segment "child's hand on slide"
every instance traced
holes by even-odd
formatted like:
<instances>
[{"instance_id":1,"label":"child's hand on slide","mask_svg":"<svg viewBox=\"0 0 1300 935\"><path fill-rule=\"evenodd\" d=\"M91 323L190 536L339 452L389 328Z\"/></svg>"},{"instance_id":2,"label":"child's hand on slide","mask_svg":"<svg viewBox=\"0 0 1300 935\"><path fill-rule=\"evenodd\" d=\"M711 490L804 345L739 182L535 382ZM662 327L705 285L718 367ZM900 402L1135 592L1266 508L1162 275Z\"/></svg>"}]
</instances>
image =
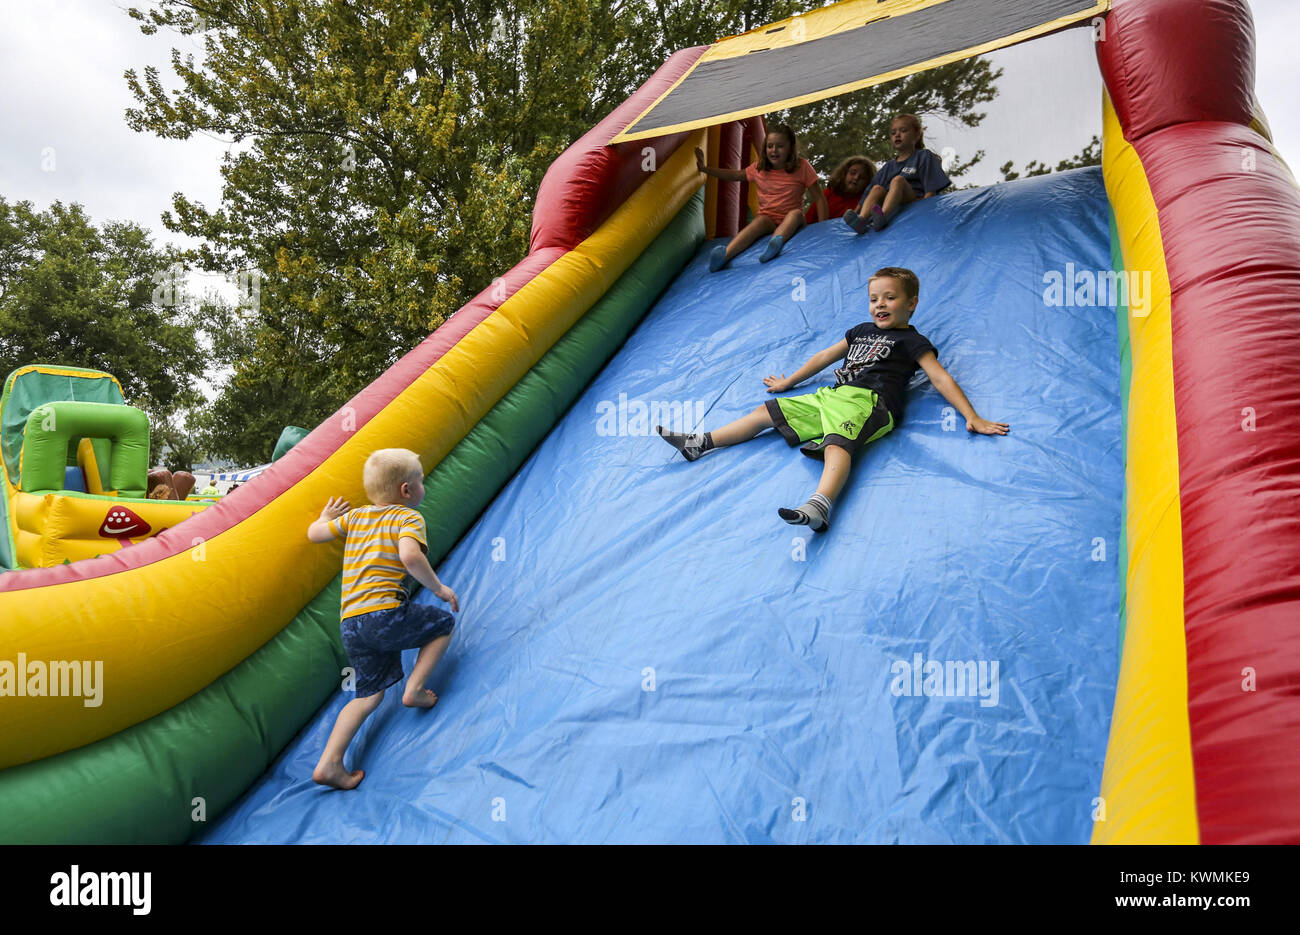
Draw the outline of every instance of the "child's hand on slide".
<instances>
[{"instance_id":1,"label":"child's hand on slide","mask_svg":"<svg viewBox=\"0 0 1300 935\"><path fill-rule=\"evenodd\" d=\"M436 597L450 605L452 612L459 612L459 607L458 598L455 592L449 587L444 584L440 589L434 592Z\"/></svg>"},{"instance_id":2,"label":"child's hand on slide","mask_svg":"<svg viewBox=\"0 0 1300 935\"><path fill-rule=\"evenodd\" d=\"M779 377L772 375L766 376L763 382L768 388L768 393L776 393L783 392L791 388L784 374Z\"/></svg>"},{"instance_id":3,"label":"child's hand on slide","mask_svg":"<svg viewBox=\"0 0 1300 935\"><path fill-rule=\"evenodd\" d=\"M968 431L986 435L1006 435L1009 431L1009 424L1005 423L995 422L978 417L975 419L966 421L966 427Z\"/></svg>"},{"instance_id":4,"label":"child's hand on slide","mask_svg":"<svg viewBox=\"0 0 1300 935\"><path fill-rule=\"evenodd\" d=\"M323 521L331 521L341 516L350 510L350 503L341 497L334 497L330 499L322 510L319 518Z\"/></svg>"}]
</instances>

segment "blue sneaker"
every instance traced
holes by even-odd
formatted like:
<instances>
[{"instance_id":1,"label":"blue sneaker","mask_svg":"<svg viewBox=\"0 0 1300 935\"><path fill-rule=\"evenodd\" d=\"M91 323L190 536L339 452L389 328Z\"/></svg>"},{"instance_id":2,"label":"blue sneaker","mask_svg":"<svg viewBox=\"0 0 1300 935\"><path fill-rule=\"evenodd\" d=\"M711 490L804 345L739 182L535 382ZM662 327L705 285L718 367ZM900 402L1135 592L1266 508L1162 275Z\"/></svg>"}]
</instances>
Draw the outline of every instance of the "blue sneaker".
<instances>
[{"instance_id":1,"label":"blue sneaker","mask_svg":"<svg viewBox=\"0 0 1300 935\"><path fill-rule=\"evenodd\" d=\"M850 209L844 213L843 218L846 224L858 234L862 234L866 232L870 226L869 220L862 217L854 210Z\"/></svg>"},{"instance_id":2,"label":"blue sneaker","mask_svg":"<svg viewBox=\"0 0 1300 935\"><path fill-rule=\"evenodd\" d=\"M765 263L770 261L780 255L784 244L783 238L779 235L773 235L770 239L766 247L760 257L760 262Z\"/></svg>"},{"instance_id":3,"label":"blue sneaker","mask_svg":"<svg viewBox=\"0 0 1300 935\"><path fill-rule=\"evenodd\" d=\"M726 266L728 261L726 257L726 248L723 244L715 247L710 256L709 265L710 272L716 272Z\"/></svg>"}]
</instances>

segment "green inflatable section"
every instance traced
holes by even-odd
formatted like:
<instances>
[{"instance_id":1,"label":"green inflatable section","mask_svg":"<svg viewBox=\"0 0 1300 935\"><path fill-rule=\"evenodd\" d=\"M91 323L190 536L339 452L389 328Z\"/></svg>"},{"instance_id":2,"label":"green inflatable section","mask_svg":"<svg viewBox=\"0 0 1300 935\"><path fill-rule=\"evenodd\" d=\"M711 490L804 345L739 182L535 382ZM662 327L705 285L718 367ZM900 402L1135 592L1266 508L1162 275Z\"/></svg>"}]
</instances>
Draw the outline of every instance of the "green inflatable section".
<instances>
[{"instance_id":1,"label":"green inflatable section","mask_svg":"<svg viewBox=\"0 0 1300 935\"><path fill-rule=\"evenodd\" d=\"M14 486L20 488L22 481L18 466L28 420L33 409L53 401L76 401L125 406L125 400L111 375L98 370L53 364L34 364L15 369L6 377L3 392L0 396L0 465ZM13 569L17 566L16 549L9 520L7 498L0 496L0 571ZM113 490L108 474L111 464L111 442L106 438L93 438L92 442L100 469L101 485ZM76 465L74 439L69 439L69 451L64 453L66 465ZM63 487L62 472L54 489Z\"/></svg>"},{"instance_id":2,"label":"green inflatable section","mask_svg":"<svg viewBox=\"0 0 1300 935\"><path fill-rule=\"evenodd\" d=\"M168 711L94 744L0 773L0 843L182 843L231 805L263 772L299 729L338 690L345 659L339 636L339 580L337 576L277 636L217 681ZM606 362L698 248L705 236L702 189L590 311L519 381L429 475L421 511L428 525L429 558L435 566L480 514Z\"/></svg>"},{"instance_id":3,"label":"green inflatable section","mask_svg":"<svg viewBox=\"0 0 1300 935\"><path fill-rule=\"evenodd\" d=\"M7 490L4 483L0 482L0 573L13 569L17 566L16 555L16 549L10 524Z\"/></svg>"},{"instance_id":4,"label":"green inflatable section","mask_svg":"<svg viewBox=\"0 0 1300 935\"><path fill-rule=\"evenodd\" d=\"M309 429L291 425L284 428L278 438L271 457L271 462L277 461L310 433Z\"/></svg>"},{"instance_id":5,"label":"green inflatable section","mask_svg":"<svg viewBox=\"0 0 1300 935\"><path fill-rule=\"evenodd\" d=\"M44 404L32 410L26 424L22 449L22 472L20 489L34 493L63 490L65 486L65 469L80 438L107 439L111 445L109 460L109 489L124 497L143 498L146 494L150 437L148 417L143 411L130 406L78 401L57 401Z\"/></svg>"},{"instance_id":6,"label":"green inflatable section","mask_svg":"<svg viewBox=\"0 0 1300 935\"><path fill-rule=\"evenodd\" d=\"M1131 338L1129 323L1129 309L1126 301L1117 301L1116 308L1121 380L1122 435L1127 446L1128 433L1131 377L1132 371ZM1119 592L1119 652L1122 659L1126 630L1127 617L1126 610L1128 557L1127 522L1121 522L1118 546ZM1110 227L1112 267L1117 273L1124 274L1126 269L1113 209L1110 213ZM1128 517L1128 491L1126 483L1121 517Z\"/></svg>"},{"instance_id":7,"label":"green inflatable section","mask_svg":"<svg viewBox=\"0 0 1300 935\"><path fill-rule=\"evenodd\" d=\"M4 392L0 399L0 449L10 481L16 486L20 485L19 459L24 439L24 428L33 409L53 401L79 401L118 405L125 405L125 400L112 377L104 371L57 365L33 365L16 369L6 379ZM107 470L109 458L108 442L96 443L96 455L102 470ZM108 476L102 476L102 483L109 484Z\"/></svg>"}]
</instances>

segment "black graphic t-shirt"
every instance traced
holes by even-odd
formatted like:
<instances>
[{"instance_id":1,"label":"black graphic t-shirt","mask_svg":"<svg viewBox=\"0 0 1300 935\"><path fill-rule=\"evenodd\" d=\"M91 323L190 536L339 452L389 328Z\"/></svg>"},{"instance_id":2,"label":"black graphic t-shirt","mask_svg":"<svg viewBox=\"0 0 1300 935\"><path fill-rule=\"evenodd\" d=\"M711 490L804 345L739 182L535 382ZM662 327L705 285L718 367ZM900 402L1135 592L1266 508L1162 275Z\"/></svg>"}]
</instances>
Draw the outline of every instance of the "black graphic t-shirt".
<instances>
[{"instance_id":1,"label":"black graphic t-shirt","mask_svg":"<svg viewBox=\"0 0 1300 935\"><path fill-rule=\"evenodd\" d=\"M907 384L919 367L917 360L927 352L937 352L933 345L911 326L903 329L881 329L872 322L864 322L847 331L845 337L849 345L843 366L835 371L836 385L847 385L874 390L891 413L896 427L901 424L905 406Z\"/></svg>"}]
</instances>

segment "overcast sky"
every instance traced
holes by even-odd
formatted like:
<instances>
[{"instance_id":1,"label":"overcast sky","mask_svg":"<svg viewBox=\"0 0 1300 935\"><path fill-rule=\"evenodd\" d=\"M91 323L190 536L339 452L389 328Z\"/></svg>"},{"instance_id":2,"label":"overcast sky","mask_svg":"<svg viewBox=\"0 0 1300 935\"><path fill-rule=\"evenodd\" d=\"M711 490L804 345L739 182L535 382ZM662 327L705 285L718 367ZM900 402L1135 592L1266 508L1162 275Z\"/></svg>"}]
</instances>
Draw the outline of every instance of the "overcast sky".
<instances>
[{"instance_id":1,"label":"overcast sky","mask_svg":"<svg viewBox=\"0 0 1300 935\"><path fill-rule=\"evenodd\" d=\"M129 131L122 114L133 103L122 72L157 64L168 80L170 47L199 51L191 39L166 32L147 38L125 14L125 0L0 0L0 127L0 194L10 200L29 200L43 208L55 199L82 203L94 220L133 220L154 231L159 242L180 240L162 227L159 218L177 190L211 207L220 196L219 162L227 144L204 136L176 142ZM987 108L988 119L974 131L929 120L927 142L937 150L950 145L964 158L982 147L986 160L964 180L983 184L997 179L996 167L1011 158L1020 166L1031 159L1053 162L1078 152L1100 128L1101 83L1088 30L1078 29L995 53L992 58L1005 69L998 100ZM1257 92L1283 156L1300 165L1300 57L1295 50L1295 37L1300 34L1300 0L1251 0L1258 34Z\"/></svg>"}]
</instances>

